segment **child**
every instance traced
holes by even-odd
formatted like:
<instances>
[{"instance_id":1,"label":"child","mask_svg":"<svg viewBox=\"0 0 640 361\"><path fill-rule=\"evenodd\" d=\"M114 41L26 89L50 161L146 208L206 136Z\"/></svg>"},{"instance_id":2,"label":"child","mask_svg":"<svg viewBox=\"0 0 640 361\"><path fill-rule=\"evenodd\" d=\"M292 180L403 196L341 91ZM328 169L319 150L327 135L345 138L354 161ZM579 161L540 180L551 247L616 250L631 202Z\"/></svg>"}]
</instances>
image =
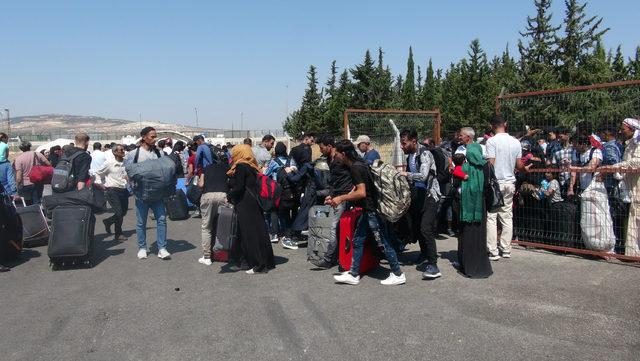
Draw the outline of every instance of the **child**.
<instances>
[{"instance_id":1,"label":"child","mask_svg":"<svg viewBox=\"0 0 640 361\"><path fill-rule=\"evenodd\" d=\"M468 175L463 171L462 172L462 167L464 163L466 160L465 155L461 153L458 153L453 155L452 160L455 166L452 175L456 178L460 180L466 180L468 179Z\"/></svg>"},{"instance_id":2,"label":"child","mask_svg":"<svg viewBox=\"0 0 640 361\"><path fill-rule=\"evenodd\" d=\"M559 183L555 177L556 173L550 172L545 172L545 179L542 180L541 185L537 192L533 193L533 197L538 200L542 200L546 198L546 197L550 197L552 203L562 202L562 198L560 194L560 187Z\"/></svg>"}]
</instances>

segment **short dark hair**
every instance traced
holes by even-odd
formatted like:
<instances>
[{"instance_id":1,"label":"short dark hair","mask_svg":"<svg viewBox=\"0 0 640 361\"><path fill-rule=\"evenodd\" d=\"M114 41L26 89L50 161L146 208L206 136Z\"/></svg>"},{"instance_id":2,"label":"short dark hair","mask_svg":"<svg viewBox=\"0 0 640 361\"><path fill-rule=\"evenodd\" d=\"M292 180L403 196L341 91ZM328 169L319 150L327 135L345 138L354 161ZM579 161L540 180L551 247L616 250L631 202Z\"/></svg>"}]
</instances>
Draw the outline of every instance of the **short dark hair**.
<instances>
[{"instance_id":1,"label":"short dark hair","mask_svg":"<svg viewBox=\"0 0 640 361\"><path fill-rule=\"evenodd\" d=\"M1 134L0 132L0 140L4 139L8 139L8 135L7 134L2 132Z\"/></svg>"},{"instance_id":2,"label":"short dark hair","mask_svg":"<svg viewBox=\"0 0 640 361\"><path fill-rule=\"evenodd\" d=\"M554 129L556 134L569 134L569 130L565 127L563 126L559 126Z\"/></svg>"},{"instance_id":3,"label":"short dark hair","mask_svg":"<svg viewBox=\"0 0 640 361\"><path fill-rule=\"evenodd\" d=\"M99 142L94 142L93 146L93 150L98 150L102 149L102 144Z\"/></svg>"},{"instance_id":4,"label":"short dark hair","mask_svg":"<svg viewBox=\"0 0 640 361\"><path fill-rule=\"evenodd\" d=\"M157 147L163 149L166 145L166 141L164 139L157 141Z\"/></svg>"},{"instance_id":5,"label":"short dark hair","mask_svg":"<svg viewBox=\"0 0 640 361\"><path fill-rule=\"evenodd\" d=\"M202 135L197 135L193 137L192 140L194 142L198 141L199 140L204 140L204 136Z\"/></svg>"},{"instance_id":6,"label":"short dark hair","mask_svg":"<svg viewBox=\"0 0 640 361\"><path fill-rule=\"evenodd\" d=\"M461 165L465 162L466 158L464 154L462 153L457 153L452 156L452 161L456 166Z\"/></svg>"},{"instance_id":7,"label":"short dark hair","mask_svg":"<svg viewBox=\"0 0 640 361\"><path fill-rule=\"evenodd\" d=\"M180 152L184 151L185 147L185 143L182 141L178 140L173 146L172 151L175 152Z\"/></svg>"},{"instance_id":8,"label":"short dark hair","mask_svg":"<svg viewBox=\"0 0 640 361\"><path fill-rule=\"evenodd\" d=\"M268 134L264 136L263 135L262 142L275 141L275 137L273 135L269 134Z\"/></svg>"},{"instance_id":9,"label":"short dark hair","mask_svg":"<svg viewBox=\"0 0 640 361\"><path fill-rule=\"evenodd\" d=\"M580 136L575 136L573 139L573 143L577 145L578 144L591 145L590 141L588 137L583 135L578 135Z\"/></svg>"},{"instance_id":10,"label":"short dark hair","mask_svg":"<svg viewBox=\"0 0 640 361\"><path fill-rule=\"evenodd\" d=\"M276 157L286 157L287 155L287 149L286 145L282 142L277 142L275 146L274 153Z\"/></svg>"},{"instance_id":11,"label":"short dark hair","mask_svg":"<svg viewBox=\"0 0 640 361\"><path fill-rule=\"evenodd\" d=\"M304 134L302 138L303 140L309 138L315 138L315 134L310 132L311 133L308 133Z\"/></svg>"},{"instance_id":12,"label":"short dark hair","mask_svg":"<svg viewBox=\"0 0 640 361\"><path fill-rule=\"evenodd\" d=\"M346 157L352 161L356 161L361 159L357 152L356 152L354 144L349 140L348 139L344 139L339 141L336 143L336 151L340 152L341 153L345 153Z\"/></svg>"},{"instance_id":13,"label":"short dark hair","mask_svg":"<svg viewBox=\"0 0 640 361\"><path fill-rule=\"evenodd\" d=\"M500 115L497 115L493 116L490 122L491 125L495 127L499 127L504 126L506 122L504 118Z\"/></svg>"},{"instance_id":14,"label":"short dark hair","mask_svg":"<svg viewBox=\"0 0 640 361\"><path fill-rule=\"evenodd\" d=\"M19 149L24 152L30 151L32 145L31 144L29 141L24 141L19 145Z\"/></svg>"},{"instance_id":15,"label":"short dark hair","mask_svg":"<svg viewBox=\"0 0 640 361\"><path fill-rule=\"evenodd\" d=\"M402 138L406 138L410 140L416 140L418 139L418 135L416 130L414 129L408 129L404 128L400 133L400 137Z\"/></svg>"},{"instance_id":16,"label":"short dark hair","mask_svg":"<svg viewBox=\"0 0 640 361\"><path fill-rule=\"evenodd\" d=\"M85 133L79 133L75 135L75 139L74 139L76 143L81 143L86 144L90 139L89 135Z\"/></svg>"},{"instance_id":17,"label":"short dark hair","mask_svg":"<svg viewBox=\"0 0 640 361\"><path fill-rule=\"evenodd\" d=\"M330 146L335 147L335 141L334 137L328 134L323 134L319 136L317 140L317 143L325 146Z\"/></svg>"},{"instance_id":18,"label":"short dark hair","mask_svg":"<svg viewBox=\"0 0 640 361\"><path fill-rule=\"evenodd\" d=\"M140 132L141 137L142 137L146 136L149 132L157 130L153 127L149 126L148 127L144 127Z\"/></svg>"},{"instance_id":19,"label":"short dark hair","mask_svg":"<svg viewBox=\"0 0 640 361\"><path fill-rule=\"evenodd\" d=\"M247 145L252 146L253 142L251 138L246 138L243 140L243 144Z\"/></svg>"}]
</instances>

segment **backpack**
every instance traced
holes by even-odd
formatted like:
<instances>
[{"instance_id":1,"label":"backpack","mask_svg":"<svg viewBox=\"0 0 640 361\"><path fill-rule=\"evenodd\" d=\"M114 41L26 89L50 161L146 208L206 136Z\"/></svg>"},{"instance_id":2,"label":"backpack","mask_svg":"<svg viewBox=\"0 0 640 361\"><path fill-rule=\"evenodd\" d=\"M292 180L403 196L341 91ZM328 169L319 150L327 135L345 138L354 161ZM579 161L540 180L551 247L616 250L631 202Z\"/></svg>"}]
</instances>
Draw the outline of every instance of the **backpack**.
<instances>
[{"instance_id":1,"label":"backpack","mask_svg":"<svg viewBox=\"0 0 640 361\"><path fill-rule=\"evenodd\" d=\"M280 167L277 172L277 184L279 184L281 189L281 201L290 203L295 200L296 196L296 191L295 187L292 183L288 178L286 173L285 168L290 166L290 160L283 164L277 157L274 160Z\"/></svg>"},{"instance_id":2,"label":"backpack","mask_svg":"<svg viewBox=\"0 0 640 361\"><path fill-rule=\"evenodd\" d=\"M282 187L272 178L258 172L256 176L256 185L255 192L249 188L246 188L249 192L257 201L262 210L267 213L275 211L279 207L282 194Z\"/></svg>"},{"instance_id":3,"label":"backpack","mask_svg":"<svg viewBox=\"0 0 640 361\"><path fill-rule=\"evenodd\" d=\"M385 164L380 160L375 160L371 166L371 172L374 184L378 193L378 212L388 221L393 223L398 221L409 209L411 202L411 193L409 184L406 178L401 176L399 172L389 164Z\"/></svg>"},{"instance_id":4,"label":"backpack","mask_svg":"<svg viewBox=\"0 0 640 361\"><path fill-rule=\"evenodd\" d=\"M61 158L53 171L52 179L51 181L52 191L58 193L63 193L75 189L77 182L73 173L73 163L77 157L83 152L79 151L69 157L65 155Z\"/></svg>"},{"instance_id":5,"label":"backpack","mask_svg":"<svg viewBox=\"0 0 640 361\"><path fill-rule=\"evenodd\" d=\"M449 182L451 178L451 174L449 171L449 165L450 161L441 148L435 148L430 150L434 158L435 163L436 167L436 178L441 188L442 187Z\"/></svg>"},{"instance_id":6,"label":"backpack","mask_svg":"<svg viewBox=\"0 0 640 361\"><path fill-rule=\"evenodd\" d=\"M139 199L145 202L155 202L171 195L175 191L176 178L175 176L176 166L175 162L169 157L163 157L156 148L155 151L159 158L153 159L138 163L139 149L138 147L132 163L127 164L125 167L128 177L134 184L134 192Z\"/></svg>"}]
</instances>

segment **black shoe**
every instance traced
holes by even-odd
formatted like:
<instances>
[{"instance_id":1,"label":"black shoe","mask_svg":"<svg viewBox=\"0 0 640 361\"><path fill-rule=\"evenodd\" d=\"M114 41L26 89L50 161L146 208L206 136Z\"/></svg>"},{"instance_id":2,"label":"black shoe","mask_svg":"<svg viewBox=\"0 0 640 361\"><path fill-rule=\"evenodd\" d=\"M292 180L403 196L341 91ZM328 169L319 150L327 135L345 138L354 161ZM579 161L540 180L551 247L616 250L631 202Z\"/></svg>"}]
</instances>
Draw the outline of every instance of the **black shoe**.
<instances>
[{"instance_id":1,"label":"black shoe","mask_svg":"<svg viewBox=\"0 0 640 361\"><path fill-rule=\"evenodd\" d=\"M416 266L416 270L420 272L424 272L428 266L429 264L425 261L424 261Z\"/></svg>"},{"instance_id":2,"label":"black shoe","mask_svg":"<svg viewBox=\"0 0 640 361\"><path fill-rule=\"evenodd\" d=\"M239 266L234 264L229 267L229 271L233 272L246 271L252 268L246 265Z\"/></svg>"},{"instance_id":3,"label":"black shoe","mask_svg":"<svg viewBox=\"0 0 640 361\"><path fill-rule=\"evenodd\" d=\"M11 270L10 268L3 265L0 265L0 272L7 272Z\"/></svg>"},{"instance_id":4,"label":"black shoe","mask_svg":"<svg viewBox=\"0 0 640 361\"><path fill-rule=\"evenodd\" d=\"M434 279L440 277L441 277L441 273L436 265L428 264L430 265L427 265L422 275L423 279Z\"/></svg>"},{"instance_id":5,"label":"black shoe","mask_svg":"<svg viewBox=\"0 0 640 361\"><path fill-rule=\"evenodd\" d=\"M112 234L111 229L111 223L106 219L104 219L103 222L106 231L108 235Z\"/></svg>"},{"instance_id":6,"label":"black shoe","mask_svg":"<svg viewBox=\"0 0 640 361\"><path fill-rule=\"evenodd\" d=\"M330 263L323 259L319 260L313 259L309 261L311 262L310 263L319 268L328 269L332 268L333 266L334 265Z\"/></svg>"}]
</instances>

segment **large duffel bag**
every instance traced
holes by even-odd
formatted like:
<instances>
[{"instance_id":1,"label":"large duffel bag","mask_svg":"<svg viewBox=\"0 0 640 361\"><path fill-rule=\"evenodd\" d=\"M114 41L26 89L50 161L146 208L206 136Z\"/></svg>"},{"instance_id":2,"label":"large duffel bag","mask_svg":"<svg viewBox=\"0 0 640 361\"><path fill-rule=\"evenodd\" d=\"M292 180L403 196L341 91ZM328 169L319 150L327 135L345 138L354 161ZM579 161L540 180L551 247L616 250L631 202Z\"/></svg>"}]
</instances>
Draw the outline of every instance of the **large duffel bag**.
<instances>
[{"instance_id":1,"label":"large duffel bag","mask_svg":"<svg viewBox=\"0 0 640 361\"><path fill-rule=\"evenodd\" d=\"M48 253L50 260L50 265L55 269L69 265L84 265L92 267L93 263L93 243L95 223L95 218L90 207L84 206L59 206L54 209L52 215L52 230L49 238Z\"/></svg>"},{"instance_id":2,"label":"large duffel bag","mask_svg":"<svg viewBox=\"0 0 640 361\"><path fill-rule=\"evenodd\" d=\"M177 190L174 194L166 199L165 204L168 216L170 220L184 220L189 218L189 211L186 196L182 190Z\"/></svg>"},{"instance_id":3,"label":"large duffel bag","mask_svg":"<svg viewBox=\"0 0 640 361\"><path fill-rule=\"evenodd\" d=\"M169 196L174 193L176 182L175 171L176 173L176 167L174 162L171 158L159 155L159 158L147 160L139 163L137 162L139 150L137 148L133 161L126 164L125 168L130 181L134 184L133 190L137 198L145 202L153 202L161 200Z\"/></svg>"}]
</instances>

